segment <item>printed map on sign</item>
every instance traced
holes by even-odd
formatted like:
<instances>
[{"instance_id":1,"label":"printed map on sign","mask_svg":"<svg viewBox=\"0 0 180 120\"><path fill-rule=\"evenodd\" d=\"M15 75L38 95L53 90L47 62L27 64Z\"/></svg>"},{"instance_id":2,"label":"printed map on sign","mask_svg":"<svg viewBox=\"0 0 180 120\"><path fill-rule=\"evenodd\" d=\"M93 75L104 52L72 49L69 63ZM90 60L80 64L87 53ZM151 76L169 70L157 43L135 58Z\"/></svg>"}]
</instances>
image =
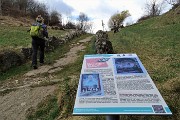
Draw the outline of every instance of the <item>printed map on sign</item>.
<instances>
[{"instance_id":1,"label":"printed map on sign","mask_svg":"<svg viewBox=\"0 0 180 120\"><path fill-rule=\"evenodd\" d=\"M125 73L123 74L130 73L128 74L135 73L143 73L143 72L136 58L114 58L115 64L115 69L117 74L122 74Z\"/></svg>"},{"instance_id":2,"label":"printed map on sign","mask_svg":"<svg viewBox=\"0 0 180 120\"><path fill-rule=\"evenodd\" d=\"M110 114L114 115L118 114L122 114L157 115L171 115L172 113L159 92L154 83L136 54L98 54L96 55L85 55L84 57L78 88L74 108L73 115L105 115Z\"/></svg>"}]
</instances>

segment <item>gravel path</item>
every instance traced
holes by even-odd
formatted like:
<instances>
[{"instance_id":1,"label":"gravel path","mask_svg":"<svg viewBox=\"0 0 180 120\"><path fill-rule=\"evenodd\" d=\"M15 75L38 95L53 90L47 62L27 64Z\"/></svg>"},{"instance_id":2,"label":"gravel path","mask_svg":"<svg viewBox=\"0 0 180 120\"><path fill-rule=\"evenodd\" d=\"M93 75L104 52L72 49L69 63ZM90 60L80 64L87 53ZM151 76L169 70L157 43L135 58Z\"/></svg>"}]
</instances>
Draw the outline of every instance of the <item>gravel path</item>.
<instances>
[{"instance_id":1,"label":"gravel path","mask_svg":"<svg viewBox=\"0 0 180 120\"><path fill-rule=\"evenodd\" d=\"M50 79L50 81L52 81L57 82L61 80L54 80L54 77L50 75L53 73L62 70L64 65L67 65L76 61L76 60L79 56L76 54L80 51L85 49L86 48L83 44L90 41L92 37L88 37L80 41L71 48L69 52L65 54L65 57L55 61L56 62L52 65L45 65L40 67L36 70L32 70L23 75L21 79L17 80L6 81L2 84L0 88L0 92L9 91L9 90L11 91L4 95L0 95L0 120L25 120L26 118L25 114L27 110L31 107L35 107L47 96L51 94L57 89L56 85L43 86L39 87L31 87L29 86L35 85L39 85L43 81ZM46 73L47 73L49 74L49 78L43 77L43 75L41 75Z\"/></svg>"}]
</instances>

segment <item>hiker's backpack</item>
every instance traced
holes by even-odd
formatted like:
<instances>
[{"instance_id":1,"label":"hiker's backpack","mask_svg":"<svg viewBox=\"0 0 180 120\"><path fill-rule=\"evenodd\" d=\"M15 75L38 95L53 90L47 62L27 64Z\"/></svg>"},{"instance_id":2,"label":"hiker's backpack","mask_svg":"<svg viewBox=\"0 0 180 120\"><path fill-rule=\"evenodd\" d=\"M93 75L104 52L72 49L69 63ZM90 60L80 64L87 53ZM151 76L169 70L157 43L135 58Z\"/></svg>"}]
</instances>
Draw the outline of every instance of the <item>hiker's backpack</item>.
<instances>
[{"instance_id":1,"label":"hiker's backpack","mask_svg":"<svg viewBox=\"0 0 180 120\"><path fill-rule=\"evenodd\" d=\"M36 23L37 24L33 24L31 27L30 32L31 37L34 37L43 38L43 31L42 24Z\"/></svg>"}]
</instances>

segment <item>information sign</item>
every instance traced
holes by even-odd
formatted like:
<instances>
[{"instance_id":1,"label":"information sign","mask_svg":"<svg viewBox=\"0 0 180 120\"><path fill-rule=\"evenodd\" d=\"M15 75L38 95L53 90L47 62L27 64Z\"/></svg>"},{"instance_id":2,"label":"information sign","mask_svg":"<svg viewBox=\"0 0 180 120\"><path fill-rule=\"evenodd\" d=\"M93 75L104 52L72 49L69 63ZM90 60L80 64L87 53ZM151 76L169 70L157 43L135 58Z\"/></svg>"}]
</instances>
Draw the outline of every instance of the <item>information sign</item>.
<instances>
[{"instance_id":1,"label":"information sign","mask_svg":"<svg viewBox=\"0 0 180 120\"><path fill-rule=\"evenodd\" d=\"M80 78L76 98L73 113L73 115L97 115L102 114L107 115L134 114L165 115L170 115L172 114L169 108L162 97L140 60L136 54L98 54L94 55L85 55L84 58Z\"/></svg>"}]
</instances>

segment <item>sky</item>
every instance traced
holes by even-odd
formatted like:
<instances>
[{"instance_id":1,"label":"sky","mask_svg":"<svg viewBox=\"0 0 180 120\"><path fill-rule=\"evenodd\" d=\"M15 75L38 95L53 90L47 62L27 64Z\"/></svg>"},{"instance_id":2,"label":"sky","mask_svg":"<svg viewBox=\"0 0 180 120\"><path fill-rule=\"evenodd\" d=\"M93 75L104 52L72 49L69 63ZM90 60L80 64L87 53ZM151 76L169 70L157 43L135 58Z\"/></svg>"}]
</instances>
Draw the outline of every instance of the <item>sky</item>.
<instances>
[{"instance_id":1,"label":"sky","mask_svg":"<svg viewBox=\"0 0 180 120\"><path fill-rule=\"evenodd\" d=\"M72 21L76 20L76 19L80 13L81 12L85 13L90 19L92 21L93 25L93 31L94 33L98 31L103 29L102 24L102 19L105 26L105 30L109 30L108 27L108 21L111 16L116 13L125 10L129 10L129 13L132 15L126 19L124 23L124 24L129 23L135 23L140 17L144 15L145 11L144 7L148 0L35 0L46 4L50 11L52 10L56 10L60 13L62 14L63 19L63 23L67 23L67 19L71 19ZM165 5L164 12L168 11L171 7L170 5ZM157 0L160 2L163 0Z\"/></svg>"}]
</instances>

